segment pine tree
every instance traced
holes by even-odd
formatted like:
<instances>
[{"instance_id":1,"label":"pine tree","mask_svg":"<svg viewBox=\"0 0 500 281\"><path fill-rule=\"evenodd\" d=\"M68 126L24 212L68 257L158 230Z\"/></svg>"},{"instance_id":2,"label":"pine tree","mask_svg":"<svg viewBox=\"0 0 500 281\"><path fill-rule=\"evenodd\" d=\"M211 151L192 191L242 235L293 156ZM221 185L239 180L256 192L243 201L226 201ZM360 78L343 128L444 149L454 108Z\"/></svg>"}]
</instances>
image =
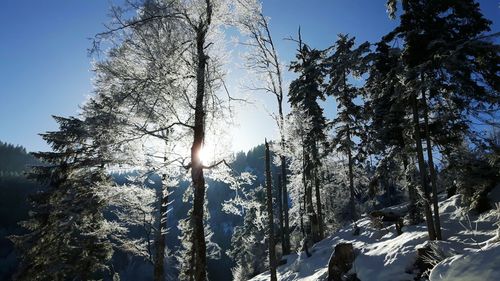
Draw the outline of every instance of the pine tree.
<instances>
[{"instance_id":1,"label":"pine tree","mask_svg":"<svg viewBox=\"0 0 500 281\"><path fill-rule=\"evenodd\" d=\"M310 226L309 232L314 243L320 241L324 235L324 230L320 192L320 182L318 170L321 165L321 159L320 148L325 145L326 139L325 131L326 127L326 119L318 102L325 99L324 93L320 90L323 82L323 75L321 65L321 61L323 57L323 52L319 50L313 49L302 43L299 30L299 48L297 56L296 54L297 61L292 62L290 69L300 74L298 78L290 83L289 98L292 108L298 108L303 111L306 115L311 117L311 127L308 131L303 143L304 147L304 184L306 203L306 211L308 215ZM313 199L313 186L315 190L316 200L316 211L314 210Z\"/></svg>"},{"instance_id":2,"label":"pine tree","mask_svg":"<svg viewBox=\"0 0 500 281\"><path fill-rule=\"evenodd\" d=\"M305 151L306 147L305 142L306 137L311 129L311 117L300 107L292 107L291 111L287 116L285 131L287 139L296 141L289 142L285 151L287 158L291 160L289 166L290 172L289 189L292 202L292 207L290 210L291 217L295 219L291 220L291 225L294 230L291 234L291 240L293 240L296 249L305 250L309 256L308 243L312 242L310 238L311 234L309 230L306 231L306 226L304 220L304 215L307 215L306 210L306 189L307 185L305 175Z\"/></svg>"},{"instance_id":3,"label":"pine tree","mask_svg":"<svg viewBox=\"0 0 500 281\"><path fill-rule=\"evenodd\" d=\"M404 70L400 57L402 50L396 47L390 47L385 41L377 43L375 52L369 55L370 61L369 75L364 86L366 98L365 111L371 116L371 123L369 127L369 153L380 157L376 170L372 185L392 177L396 169L387 169L387 164L396 162L403 167L401 174L402 178L412 173L410 164L411 156L411 134L408 130L411 125L404 97L404 87L399 76ZM411 224L415 224L420 221L417 206L417 194L411 183L412 177L407 177L406 181L409 198L409 215Z\"/></svg>"},{"instance_id":4,"label":"pine tree","mask_svg":"<svg viewBox=\"0 0 500 281\"><path fill-rule=\"evenodd\" d=\"M361 89L351 84L349 80L352 76L360 76L365 70L363 62L364 55L369 51L369 44L365 43L354 49L355 39L350 38L346 35L340 34L339 38L335 44L335 50L330 56L325 59L325 67L329 77L329 81L326 90L327 94L335 97L337 104L337 116L333 121L333 125L335 129L334 146L345 154L348 160L349 174L350 206L350 215L354 221L357 217L355 203L355 192L353 168L355 159L353 153L360 148L355 141L355 137L362 137L362 132L363 108L357 102L361 95Z\"/></svg>"},{"instance_id":5,"label":"pine tree","mask_svg":"<svg viewBox=\"0 0 500 281\"><path fill-rule=\"evenodd\" d=\"M266 231L268 223L268 216L266 208L266 194L265 189L261 186L250 186L256 177L248 173L242 173L241 177L237 177L236 180L231 179L227 184L236 193L235 197L223 203L223 211L229 214L237 215L243 217L243 224L235 227L233 233L231 240L231 248L225 253L237 264L232 270L234 280L247 280L256 275L267 270L269 266L263 261L268 259L268 247L265 243L266 237ZM258 147L259 151L255 148L248 153L247 159L261 160L257 164L264 168L266 163L262 163L260 155L265 154L260 148L264 148L264 145ZM250 166L255 167L251 163ZM254 153L260 156L253 155Z\"/></svg>"},{"instance_id":6,"label":"pine tree","mask_svg":"<svg viewBox=\"0 0 500 281\"><path fill-rule=\"evenodd\" d=\"M189 225L193 222L188 218L179 221L178 227L181 231L181 235L180 239L182 244L177 257L179 272L179 280L183 280L190 281L194 280L194 254L195 256L193 245L193 225ZM191 209L189 212L192 212ZM187 214L190 216L191 214Z\"/></svg>"},{"instance_id":7,"label":"pine tree","mask_svg":"<svg viewBox=\"0 0 500 281\"><path fill-rule=\"evenodd\" d=\"M44 133L43 138L52 146L53 152L39 152L34 155L47 165L35 166L28 177L45 185L45 189L33 197L33 211L30 219L22 223L29 231L27 235L12 237L21 252L21 263L17 276L18 280L85 280L103 278L111 275L109 264L113 251L108 236L111 229L104 218L103 213L106 203L102 189L110 182L104 168L109 159L100 146L94 144L100 140L101 133L93 130L88 121L75 118L54 117L60 127L59 131Z\"/></svg>"},{"instance_id":8,"label":"pine tree","mask_svg":"<svg viewBox=\"0 0 500 281\"><path fill-rule=\"evenodd\" d=\"M246 213L243 225L235 228L231 244L233 245L231 250L228 254L236 263L236 268L233 269L233 280L247 280L256 275L268 269L262 261L266 260L267 247L260 242L265 240L264 234L264 230L259 228L255 222L257 209L251 209Z\"/></svg>"}]
</instances>

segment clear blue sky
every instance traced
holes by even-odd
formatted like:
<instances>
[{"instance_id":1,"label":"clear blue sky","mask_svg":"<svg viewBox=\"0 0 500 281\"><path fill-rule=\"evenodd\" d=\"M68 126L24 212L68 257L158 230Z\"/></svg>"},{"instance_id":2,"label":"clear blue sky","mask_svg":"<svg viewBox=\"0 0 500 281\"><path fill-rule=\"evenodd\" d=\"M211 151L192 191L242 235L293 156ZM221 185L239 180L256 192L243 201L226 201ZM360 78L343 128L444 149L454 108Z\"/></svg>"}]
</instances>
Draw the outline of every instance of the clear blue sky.
<instances>
[{"instance_id":1,"label":"clear blue sky","mask_svg":"<svg viewBox=\"0 0 500 281\"><path fill-rule=\"evenodd\" d=\"M102 0L2 0L0 7L0 140L25 146L29 151L44 150L48 148L37 134L58 128L50 115L68 116L77 114L79 106L91 93L92 87L90 65L91 59L87 55L87 50L91 44L90 38L97 33L104 30L103 24L108 21L107 13L110 1ZM300 24L304 40L312 46L318 48L329 46L335 39L338 33L348 33L357 37L359 41L376 41L395 26L395 22L388 19L385 10L385 0L268 0L264 2L264 13L272 18L270 24L282 60L287 63L294 58L296 46L292 43L281 39L295 35ZM276 134L276 130L273 122L260 107L250 107L237 116L241 127L232 131L241 137L233 147L238 150L249 148ZM480 0L481 6L487 18L494 20L493 31L499 31L500 9L498 0ZM254 99L262 99L265 107L274 111L275 104L271 97L261 94ZM333 103L325 104L327 114L332 115Z\"/></svg>"}]
</instances>

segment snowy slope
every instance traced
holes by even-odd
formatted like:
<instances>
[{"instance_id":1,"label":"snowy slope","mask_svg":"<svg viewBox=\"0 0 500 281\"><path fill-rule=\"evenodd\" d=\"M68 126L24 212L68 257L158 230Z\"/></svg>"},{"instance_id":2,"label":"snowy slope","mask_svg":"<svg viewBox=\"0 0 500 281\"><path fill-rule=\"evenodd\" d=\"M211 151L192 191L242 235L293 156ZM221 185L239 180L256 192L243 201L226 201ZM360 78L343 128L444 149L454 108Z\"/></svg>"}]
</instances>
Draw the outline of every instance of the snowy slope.
<instances>
[{"instance_id":1,"label":"snowy slope","mask_svg":"<svg viewBox=\"0 0 500 281\"><path fill-rule=\"evenodd\" d=\"M394 225L384 230L379 230L372 227L370 219L365 216L356 223L361 229L360 236L353 236L352 225L347 226L329 237L318 243L312 248L312 257L307 258L304 253L287 256L288 264L278 267L278 280L326 280L328 261L336 245L341 242L353 243L356 253L356 258L351 272L355 272L361 281L370 280L414 280L413 266L417 255L416 249L428 245L427 232L425 224L403 227L403 234L399 236L395 235ZM480 216L466 215L461 206L461 196L457 195L447 199L443 198L439 204L444 241L434 242L433 245L442 253L444 260L435 267L431 274L431 281L466 280L500 280L500 246L496 223L499 219L496 210ZM267 272L250 279L254 281L260 281L269 280L269 273ZM397 211L405 206L396 206L388 208ZM499 193L500 188L496 188L494 192ZM471 275L463 274L467 270ZM499 195L495 194L496 199L500 199Z\"/></svg>"}]
</instances>

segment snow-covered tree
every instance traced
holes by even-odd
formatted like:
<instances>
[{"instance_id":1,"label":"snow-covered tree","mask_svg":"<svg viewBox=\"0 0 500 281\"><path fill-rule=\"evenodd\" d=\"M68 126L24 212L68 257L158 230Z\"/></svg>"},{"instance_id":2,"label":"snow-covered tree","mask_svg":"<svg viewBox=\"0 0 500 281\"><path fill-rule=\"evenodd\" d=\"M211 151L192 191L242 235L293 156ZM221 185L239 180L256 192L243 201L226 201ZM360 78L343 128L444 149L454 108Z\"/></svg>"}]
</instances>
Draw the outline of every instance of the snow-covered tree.
<instances>
[{"instance_id":1,"label":"snow-covered tree","mask_svg":"<svg viewBox=\"0 0 500 281\"><path fill-rule=\"evenodd\" d=\"M489 31L490 22L483 17L476 2L472 0L456 1L402 1L402 10L399 26L382 39L387 42L401 38L405 44L400 57L405 69L400 75L405 87L403 95L407 106L411 109L416 155L424 197L424 207L430 239L441 239L441 233L437 200L438 182L433 153L436 144L451 147L455 130L463 131L468 129L467 122L483 112L498 109L498 83L496 78L498 71L498 46L485 40L488 36L482 34ZM398 1L388 1L392 17L394 16ZM426 150L425 156L422 141L424 141ZM460 142L460 136L454 140ZM432 215L431 203L434 209Z\"/></svg>"},{"instance_id":2,"label":"snow-covered tree","mask_svg":"<svg viewBox=\"0 0 500 281\"><path fill-rule=\"evenodd\" d=\"M300 32L299 33L297 61L292 62L290 69L299 74L298 78L291 82L289 93L289 99L291 106L300 109L306 116L310 116L310 127L303 139L303 154L304 160L303 181L305 190L306 202L306 209L309 220L310 226L309 232L313 241L317 242L323 238L324 234L324 230L321 206L319 168L321 165L321 149L324 145L326 141L325 129L326 127L326 118L324 117L323 110L318 102L325 99L325 95L321 88L323 83L323 76L321 64L324 53L320 50L312 49L301 41ZM316 211L313 205L313 189L315 190L316 202Z\"/></svg>"},{"instance_id":3,"label":"snow-covered tree","mask_svg":"<svg viewBox=\"0 0 500 281\"><path fill-rule=\"evenodd\" d=\"M393 201L398 185L406 189L409 197L410 223L418 223L418 214L416 192L413 188L414 184L404 179L406 174L414 172L411 168L412 142L411 119L406 107L404 97L404 86L399 75L404 69L400 58L402 49L391 47L383 41L376 44L376 50L370 55L369 75L364 86L364 90L366 98L365 109L371 120L368 130L369 141L367 145L368 153L377 160L374 176L370 184L371 195L375 195L380 187L389 201Z\"/></svg>"},{"instance_id":4,"label":"snow-covered tree","mask_svg":"<svg viewBox=\"0 0 500 281\"><path fill-rule=\"evenodd\" d=\"M109 264L113 251L109 236L115 228L105 220L103 213L106 203L104 187L111 181L104 169L110 158L104 149L106 141L104 132L97 131L89 121L73 117L68 118L54 117L59 125L59 130L43 134L43 138L51 145L53 151L34 153L45 165L35 166L28 176L45 185L44 189L32 198L33 210L29 220L21 224L30 231L24 235L11 238L21 251L21 263L16 279L21 280L63 280L67 279L86 280L112 275ZM102 146L94 145L99 142Z\"/></svg>"},{"instance_id":5,"label":"snow-covered tree","mask_svg":"<svg viewBox=\"0 0 500 281\"><path fill-rule=\"evenodd\" d=\"M285 97L283 77L284 69L279 57L270 31L269 20L262 12L262 3L258 0L238 0L236 9L239 13L237 25L248 38L243 44L251 50L245 56L246 67L256 75L259 82L257 86L251 86L252 89L258 90L262 90L274 96L276 99L278 110L277 115L273 115L278 127L280 136L279 148L276 151L280 158L282 185L277 187L282 195L280 203L282 207L283 225L280 230L283 232L282 246L284 254L290 254L288 200L289 198L287 188L287 170L286 159L281 151L284 151L286 144L285 131L284 133L285 122L283 106Z\"/></svg>"},{"instance_id":6,"label":"snow-covered tree","mask_svg":"<svg viewBox=\"0 0 500 281\"><path fill-rule=\"evenodd\" d=\"M364 58L369 49L369 43L364 43L355 48L355 38L350 38L346 35L340 34L335 44L333 53L325 59L325 65L329 80L326 89L326 93L335 97L337 104L337 115L333 122L335 134L333 143L336 148L347 156L349 171L350 209L352 219L357 219L355 204L354 168L355 160L355 152L361 150L355 138L362 137L363 108L358 101L362 93L360 88L353 85L350 79L361 76L365 72L366 68Z\"/></svg>"},{"instance_id":7,"label":"snow-covered tree","mask_svg":"<svg viewBox=\"0 0 500 281\"><path fill-rule=\"evenodd\" d=\"M287 118L285 130L287 138L294 141L288 143L285 153L290 160L289 168L291 172L289 182L289 188L292 205L290 212L292 218L291 223L291 227L295 230L291 234L291 239L295 249L305 250L308 254L308 247L312 241L310 231L306 231L306 227L303 216L307 215L306 209L307 183L304 173L306 164L305 159L306 147L305 140L312 127L312 117L306 113L302 107L293 107Z\"/></svg>"},{"instance_id":8,"label":"snow-covered tree","mask_svg":"<svg viewBox=\"0 0 500 281\"><path fill-rule=\"evenodd\" d=\"M277 281L276 271L277 263L276 259L275 246L274 223L273 214L273 207L272 184L271 171L270 172L271 161L269 145L266 139L265 144L265 164L266 186L266 204L268 216L267 233L268 252L269 260L269 270L271 274L271 281Z\"/></svg>"},{"instance_id":9,"label":"snow-covered tree","mask_svg":"<svg viewBox=\"0 0 500 281\"><path fill-rule=\"evenodd\" d=\"M267 216L267 212L265 208L265 195L262 186L258 187L245 193L244 198L237 209L242 211L243 219L243 224L235 227L231 240L231 248L227 251L227 255L237 264L232 270L234 280L247 280L256 275L267 270L268 266L262 261L267 260L267 252L268 248L265 242L265 233Z\"/></svg>"},{"instance_id":10,"label":"snow-covered tree","mask_svg":"<svg viewBox=\"0 0 500 281\"><path fill-rule=\"evenodd\" d=\"M114 91L113 98L120 101L136 117L132 119L133 138L140 138L146 135L164 140L164 135L168 134L168 141L176 143L177 164L190 170L193 193L191 223L185 225L193 227L192 237L193 249L193 272L195 280L206 280L206 268L207 244L204 223L206 218L204 208L206 188L204 170L215 168L226 162L227 151L222 151L221 158L211 164L203 162L201 158L203 147L208 138L214 137L213 125L218 121L224 120L228 112L227 93L219 91L223 84L223 63L224 37L222 31L223 26L234 23L230 1L218 0L198 1L136 1L128 2L133 9L138 9L137 15L127 19L129 10L117 7L113 9L114 20L107 31L97 35L97 42L109 41L116 46L107 54L113 59L99 66L110 82L107 90Z\"/></svg>"}]
</instances>

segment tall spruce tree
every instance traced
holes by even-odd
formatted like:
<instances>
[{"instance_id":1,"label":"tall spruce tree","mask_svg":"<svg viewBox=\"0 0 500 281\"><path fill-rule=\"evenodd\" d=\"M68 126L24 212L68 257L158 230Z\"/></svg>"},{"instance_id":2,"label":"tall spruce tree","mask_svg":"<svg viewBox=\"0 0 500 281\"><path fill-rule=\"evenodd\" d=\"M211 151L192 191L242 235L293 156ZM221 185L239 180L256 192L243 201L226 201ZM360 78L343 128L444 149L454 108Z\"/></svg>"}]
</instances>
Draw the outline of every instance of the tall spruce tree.
<instances>
[{"instance_id":1,"label":"tall spruce tree","mask_svg":"<svg viewBox=\"0 0 500 281\"><path fill-rule=\"evenodd\" d=\"M326 93L335 97L337 104L337 116L333 121L333 125L335 130L334 145L336 148L347 156L349 175L350 205L350 213L351 219L355 220L357 217L355 205L355 190L353 169L355 158L354 152L359 149L355 139L362 136L363 109L357 100L361 97L362 89L352 84L349 80L354 76L360 76L366 69L363 62L365 54L369 51L369 43L364 43L355 49L355 38L350 38L346 35L340 34L338 39L334 46L334 52L326 58L324 64L329 77Z\"/></svg>"},{"instance_id":2,"label":"tall spruce tree","mask_svg":"<svg viewBox=\"0 0 500 281\"><path fill-rule=\"evenodd\" d=\"M401 162L406 175L412 167L410 164L411 156L411 141L408 130L411 126L403 94L404 90L404 86L401 82L399 75L405 70L400 58L402 50L397 47L390 47L386 42L382 41L376 44L376 49L370 56L370 62L369 74L364 87L366 97L365 112L371 116L371 122L369 128L369 153L380 157L376 170L372 185L383 182L390 178L395 171L394 169L387 170L387 163ZM417 194L413 184L406 185L409 197L409 217L412 224L418 223L420 220L419 212L417 206L418 201ZM413 177L407 177L406 182L410 183Z\"/></svg>"},{"instance_id":3,"label":"tall spruce tree","mask_svg":"<svg viewBox=\"0 0 500 281\"><path fill-rule=\"evenodd\" d=\"M106 203L103 196L103 188L110 180L104 169L110 157L105 152L105 139L99 139L102 133L92 129L93 125L89 121L76 118L54 117L60 127L59 131L44 133L43 138L52 146L53 152L39 152L34 155L45 164L33 168L28 177L45 185L44 189L33 197L33 211L29 220L22 223L29 231L27 235L12 237L21 252L21 262L17 276L17 280L82 280L99 279L112 275L108 266L113 252L108 236L111 230L108 226L103 214Z\"/></svg>"},{"instance_id":4,"label":"tall spruce tree","mask_svg":"<svg viewBox=\"0 0 500 281\"><path fill-rule=\"evenodd\" d=\"M323 110L318 102L325 99L325 95L321 88L323 83L323 75L321 65L324 52L316 49L312 49L301 41L299 30L299 47L296 61L292 62L290 69L299 74L298 78L291 82L289 93L289 99L291 106L297 108L310 117L310 127L306 135L303 143L304 161L305 164L303 173L305 194L306 203L305 203L310 225L309 233L311 234L313 242L318 242L324 237L324 230L320 192L321 185L319 177L319 168L321 165L321 152L320 148L325 144L326 140L325 130L326 126L326 118L324 117ZM314 210L313 197L313 187L314 187L316 199L316 211Z\"/></svg>"},{"instance_id":5,"label":"tall spruce tree","mask_svg":"<svg viewBox=\"0 0 500 281\"><path fill-rule=\"evenodd\" d=\"M306 222L303 217L308 214L306 213L307 205L306 201L307 194L306 189L307 185L305 175L305 158L306 150L305 139L312 127L311 121L312 117L308 115L302 107L292 107L291 112L287 115L286 130L285 130L287 139L294 139L295 141L288 144L286 152L287 158L291 160L289 165L290 173L289 189L292 201L292 207L290 210L291 217L294 218L291 222L292 228L295 230L291 233L291 237L294 242L296 249L304 250L309 257L308 244L312 242L310 238L311 235L309 230L306 231Z\"/></svg>"},{"instance_id":6,"label":"tall spruce tree","mask_svg":"<svg viewBox=\"0 0 500 281\"><path fill-rule=\"evenodd\" d=\"M232 270L233 280L247 280L260 273L268 269L262 261L267 259L266 255L268 251L268 246L260 242L265 240L267 224L266 197L265 190L262 185L247 192L244 196L243 204L241 208L243 211L243 224L235 227L231 240L231 248L226 254L237 264Z\"/></svg>"}]
</instances>

